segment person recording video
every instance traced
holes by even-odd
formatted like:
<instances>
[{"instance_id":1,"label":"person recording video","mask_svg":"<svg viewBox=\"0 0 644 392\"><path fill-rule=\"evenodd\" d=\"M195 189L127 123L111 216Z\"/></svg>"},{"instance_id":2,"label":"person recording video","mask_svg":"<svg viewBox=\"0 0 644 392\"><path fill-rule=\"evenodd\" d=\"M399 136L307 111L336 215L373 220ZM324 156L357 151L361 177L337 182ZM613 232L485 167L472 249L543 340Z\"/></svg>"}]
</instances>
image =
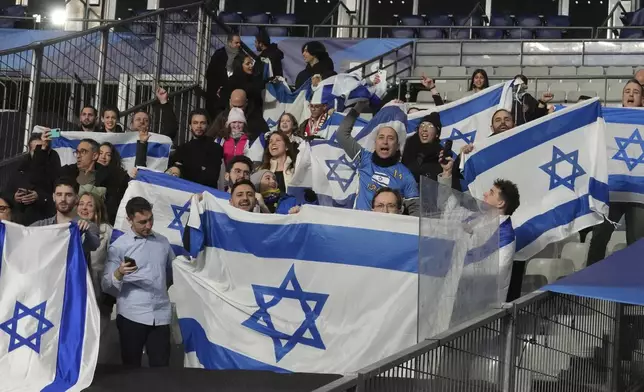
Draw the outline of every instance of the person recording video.
<instances>
[{"instance_id":1,"label":"person recording video","mask_svg":"<svg viewBox=\"0 0 644 392\"><path fill-rule=\"evenodd\" d=\"M520 74L514 78L512 96L513 94L512 115L515 121L515 126L519 126L544 116L548 114L548 103L552 101L554 96L551 92L547 91L543 93L540 100L538 100L528 93L528 80L526 76Z\"/></svg>"}]
</instances>

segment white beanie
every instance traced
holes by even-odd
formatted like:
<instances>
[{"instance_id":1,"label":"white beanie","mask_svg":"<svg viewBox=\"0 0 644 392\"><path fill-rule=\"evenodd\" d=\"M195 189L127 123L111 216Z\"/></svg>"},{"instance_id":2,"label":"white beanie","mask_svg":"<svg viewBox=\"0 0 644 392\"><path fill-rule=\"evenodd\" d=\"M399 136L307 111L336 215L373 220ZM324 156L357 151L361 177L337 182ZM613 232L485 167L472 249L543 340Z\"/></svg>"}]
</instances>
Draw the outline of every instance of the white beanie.
<instances>
[{"instance_id":1,"label":"white beanie","mask_svg":"<svg viewBox=\"0 0 644 392\"><path fill-rule=\"evenodd\" d=\"M233 107L230 110L226 124L227 128L232 122L240 122L247 123L243 110L238 108Z\"/></svg>"}]
</instances>

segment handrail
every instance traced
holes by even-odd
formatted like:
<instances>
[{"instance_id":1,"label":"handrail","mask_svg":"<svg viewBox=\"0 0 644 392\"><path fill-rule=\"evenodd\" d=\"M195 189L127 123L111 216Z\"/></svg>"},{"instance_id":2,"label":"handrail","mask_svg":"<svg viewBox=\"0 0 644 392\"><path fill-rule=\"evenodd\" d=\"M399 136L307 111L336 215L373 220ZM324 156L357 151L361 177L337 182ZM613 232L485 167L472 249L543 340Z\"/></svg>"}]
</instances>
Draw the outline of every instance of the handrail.
<instances>
[{"instance_id":1,"label":"handrail","mask_svg":"<svg viewBox=\"0 0 644 392\"><path fill-rule=\"evenodd\" d=\"M254 27L259 27L264 28L271 27L302 28L306 28L306 37L309 37L311 25L301 24L277 24L273 23L269 24L263 23L257 23L235 22L231 22L226 25L234 26L238 26L245 27L243 26Z\"/></svg>"},{"instance_id":2,"label":"handrail","mask_svg":"<svg viewBox=\"0 0 644 392\"><path fill-rule=\"evenodd\" d=\"M408 46L413 47L413 42L411 41L390 50L384 53L365 61L361 64L347 70L346 73L351 73L359 70L367 65L375 62L387 56L395 53L403 49ZM364 74L363 77L367 77Z\"/></svg>"},{"instance_id":3,"label":"handrail","mask_svg":"<svg viewBox=\"0 0 644 392\"><path fill-rule=\"evenodd\" d=\"M343 7L347 13L350 17L350 21L357 19L354 14L355 14L355 11L351 11L342 0L339 0L336 4L323 20L322 19L321 25L325 24L328 20L332 19L335 14L339 9L339 8Z\"/></svg>"},{"instance_id":4,"label":"handrail","mask_svg":"<svg viewBox=\"0 0 644 392\"><path fill-rule=\"evenodd\" d=\"M217 14L216 10L210 7L205 7L205 12L210 15L212 20L217 26L223 30L229 35L234 33L232 29L225 23L221 20ZM259 59L256 53L242 41L240 41L240 45L242 49L248 56L252 57L255 61L259 60Z\"/></svg>"},{"instance_id":5,"label":"handrail","mask_svg":"<svg viewBox=\"0 0 644 392\"><path fill-rule=\"evenodd\" d=\"M0 50L0 56L5 55L13 54L18 52L31 50L55 44L72 39L79 38L89 34L105 31L120 26L169 12L199 6L204 4L204 1L201 1L185 5L159 9L152 12L126 19L116 22L94 27L89 29L72 33L59 37L33 43L19 47L4 50Z\"/></svg>"},{"instance_id":6,"label":"handrail","mask_svg":"<svg viewBox=\"0 0 644 392\"><path fill-rule=\"evenodd\" d=\"M614 15L614 14L618 7L621 8L623 14L624 13L628 12L626 10L621 3L621 1L618 1L613 7L605 19L602 23L598 28L596 33L595 38L599 38L599 33L600 29L607 27L608 27L609 30L611 26L608 26L609 19L610 21Z\"/></svg>"}]
</instances>

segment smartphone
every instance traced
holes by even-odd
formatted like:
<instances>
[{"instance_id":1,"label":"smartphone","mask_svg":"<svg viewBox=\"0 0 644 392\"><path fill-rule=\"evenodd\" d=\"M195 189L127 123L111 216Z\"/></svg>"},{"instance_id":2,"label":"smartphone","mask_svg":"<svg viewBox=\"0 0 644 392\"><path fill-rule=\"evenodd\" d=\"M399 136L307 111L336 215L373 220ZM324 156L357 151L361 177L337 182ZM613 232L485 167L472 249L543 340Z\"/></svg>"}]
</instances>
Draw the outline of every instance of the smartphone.
<instances>
[{"instance_id":1,"label":"smartphone","mask_svg":"<svg viewBox=\"0 0 644 392\"><path fill-rule=\"evenodd\" d=\"M55 129L51 129L50 133L50 137L53 138L59 138L61 135L61 130L57 128Z\"/></svg>"},{"instance_id":2,"label":"smartphone","mask_svg":"<svg viewBox=\"0 0 644 392\"><path fill-rule=\"evenodd\" d=\"M135 259L131 258L132 257L125 256L124 259L125 262L129 264L130 264L130 266L136 267L136 263Z\"/></svg>"},{"instance_id":3,"label":"smartphone","mask_svg":"<svg viewBox=\"0 0 644 392\"><path fill-rule=\"evenodd\" d=\"M451 157L452 153L453 140L446 140L443 149L443 155L440 162L442 164L447 164L447 157Z\"/></svg>"},{"instance_id":4,"label":"smartphone","mask_svg":"<svg viewBox=\"0 0 644 392\"><path fill-rule=\"evenodd\" d=\"M17 192L19 195L23 195L29 193L29 191L28 190L23 188L19 188L17 191Z\"/></svg>"}]
</instances>

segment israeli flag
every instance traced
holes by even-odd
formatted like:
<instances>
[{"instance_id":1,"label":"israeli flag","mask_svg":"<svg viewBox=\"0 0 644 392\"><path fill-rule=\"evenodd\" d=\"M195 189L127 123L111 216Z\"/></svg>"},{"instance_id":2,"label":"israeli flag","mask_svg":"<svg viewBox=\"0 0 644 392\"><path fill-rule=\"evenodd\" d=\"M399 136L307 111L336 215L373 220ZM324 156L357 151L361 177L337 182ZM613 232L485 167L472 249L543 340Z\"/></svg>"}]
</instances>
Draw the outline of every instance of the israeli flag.
<instances>
[{"instance_id":1,"label":"israeli flag","mask_svg":"<svg viewBox=\"0 0 644 392\"><path fill-rule=\"evenodd\" d=\"M100 329L99 312L81 242L81 235L76 224L62 224L42 227L27 227L3 221L0 225L0 252L2 259L0 267L0 374L2 379L0 389L4 391L81 391L91 385L98 357Z\"/></svg>"},{"instance_id":2,"label":"israeli flag","mask_svg":"<svg viewBox=\"0 0 644 392\"><path fill-rule=\"evenodd\" d=\"M124 169L128 171L135 167L136 148L139 137L137 132L114 133L92 132L61 132L61 137L52 139L51 147L60 155L61 165L76 164L76 159L74 153L80 141L87 138L95 140L99 144L106 142L112 143L121 156ZM169 137L155 133L150 133L150 137L147 144L147 160L146 166L152 170L163 171L167 169L172 141Z\"/></svg>"},{"instance_id":3,"label":"israeli flag","mask_svg":"<svg viewBox=\"0 0 644 392\"><path fill-rule=\"evenodd\" d=\"M465 145L484 140L491 134L491 122L494 112L500 109L511 110L511 103L512 81L492 86L473 95L433 108L410 114L407 128L409 133L414 133L424 117L432 112L439 112L442 126L441 140L453 140L453 151L459 151Z\"/></svg>"},{"instance_id":4,"label":"israeli flag","mask_svg":"<svg viewBox=\"0 0 644 392\"><path fill-rule=\"evenodd\" d=\"M477 143L474 152L466 157L464 175L472 196L483 200L484 193L489 191L495 180L500 178L512 181L517 185L521 196L521 207L511 216L516 237L516 259L525 260L533 256L550 243L561 240L582 229L602 222L608 211L608 198L606 147L604 136L605 126L599 101L595 99L570 106L560 111Z\"/></svg>"},{"instance_id":5,"label":"israeli flag","mask_svg":"<svg viewBox=\"0 0 644 392\"><path fill-rule=\"evenodd\" d=\"M287 83L283 80L278 80L267 83L263 95L264 106L263 107L263 115L264 119L268 125L269 129L273 130L277 129L281 115L285 113L290 113L296 118L298 125L310 117L310 111L308 103L311 97L311 82L309 78L299 89L292 92Z\"/></svg>"},{"instance_id":6,"label":"israeli flag","mask_svg":"<svg viewBox=\"0 0 644 392\"><path fill-rule=\"evenodd\" d=\"M336 141L335 133L345 115L334 113L331 119L327 134L330 140L314 140L309 143L301 143L296 163L295 172L288 191L299 200L303 199L304 190L308 188L317 192L319 205L346 208L353 208L359 183L357 167L353 161L353 157L349 157ZM374 136L378 129L385 126L391 126L397 131L403 146L406 133L406 113L398 106L392 105L383 107L368 123L358 118L352 131L352 135L366 150L373 151L374 147Z\"/></svg>"},{"instance_id":7,"label":"israeli flag","mask_svg":"<svg viewBox=\"0 0 644 392\"><path fill-rule=\"evenodd\" d=\"M188 263L179 258L173 262L174 284L170 290L170 297L176 304L186 355L185 366L212 369L237 369L344 374L360 368L417 343L418 251L418 218L360 211L351 211L307 205L296 215L276 215L249 213L230 206L228 202L205 193L200 203L193 199L189 224L191 253L195 258ZM440 240L454 246L453 241Z\"/></svg>"},{"instance_id":8,"label":"israeli flag","mask_svg":"<svg viewBox=\"0 0 644 392\"><path fill-rule=\"evenodd\" d=\"M644 203L644 110L637 108L603 108L603 114L606 125L606 138L608 165L608 182L610 193L610 201L615 202L627 202Z\"/></svg>"},{"instance_id":9,"label":"israeli flag","mask_svg":"<svg viewBox=\"0 0 644 392\"><path fill-rule=\"evenodd\" d=\"M131 226L128 222L125 207L128 201L134 197L143 197L152 204L154 217L154 231L166 237L172 246L175 255L183 255L188 254L183 247L182 238L190 211L190 200L193 195L205 191L224 199L229 199L229 194L195 183L165 174L144 169L138 169L136 178L130 181L117 213L112 238L113 242L125 232L131 230Z\"/></svg>"}]
</instances>

